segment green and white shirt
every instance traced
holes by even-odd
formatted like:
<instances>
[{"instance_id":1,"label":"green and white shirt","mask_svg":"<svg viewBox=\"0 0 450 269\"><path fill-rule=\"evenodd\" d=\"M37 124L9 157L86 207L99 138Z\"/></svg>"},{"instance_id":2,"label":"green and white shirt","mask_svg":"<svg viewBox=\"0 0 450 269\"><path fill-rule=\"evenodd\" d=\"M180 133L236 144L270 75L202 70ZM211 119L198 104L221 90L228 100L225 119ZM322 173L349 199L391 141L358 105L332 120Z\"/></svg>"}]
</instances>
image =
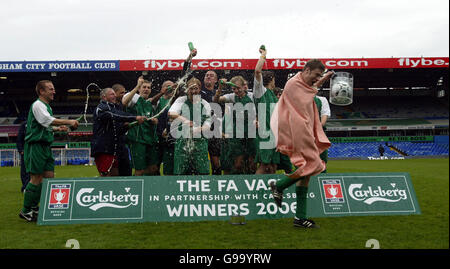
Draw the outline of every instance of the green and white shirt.
<instances>
[{"instance_id":1,"label":"green and white shirt","mask_svg":"<svg viewBox=\"0 0 450 269\"><path fill-rule=\"evenodd\" d=\"M255 77L254 82L254 86L253 93L254 101L258 114L258 119L260 126L265 126L265 131L268 132L270 131L270 122L273 110L275 105L278 101L278 99L273 91L264 87L263 82L262 75L259 82ZM263 111L259 111L259 104L264 104L265 109ZM265 122L262 122L261 113L265 113ZM257 132L259 138L261 138L259 132ZM270 138L266 138L267 140Z\"/></svg>"},{"instance_id":2,"label":"green and white shirt","mask_svg":"<svg viewBox=\"0 0 450 269\"><path fill-rule=\"evenodd\" d=\"M151 121L145 121L144 123L135 126L129 129L127 134L127 138L131 141L147 144L152 144L157 142L156 127ZM155 114L154 111L153 106L150 101L151 100L146 100L137 94L135 94L126 107L126 111L134 115L139 116L145 116L149 118Z\"/></svg>"},{"instance_id":3,"label":"green and white shirt","mask_svg":"<svg viewBox=\"0 0 450 269\"><path fill-rule=\"evenodd\" d=\"M27 123L27 127L25 139L25 142L28 143L38 142L51 143L54 141L53 129L51 124L55 119L51 108L48 104L44 102L39 99L37 99L31 106L30 110L28 114Z\"/></svg>"}]
</instances>

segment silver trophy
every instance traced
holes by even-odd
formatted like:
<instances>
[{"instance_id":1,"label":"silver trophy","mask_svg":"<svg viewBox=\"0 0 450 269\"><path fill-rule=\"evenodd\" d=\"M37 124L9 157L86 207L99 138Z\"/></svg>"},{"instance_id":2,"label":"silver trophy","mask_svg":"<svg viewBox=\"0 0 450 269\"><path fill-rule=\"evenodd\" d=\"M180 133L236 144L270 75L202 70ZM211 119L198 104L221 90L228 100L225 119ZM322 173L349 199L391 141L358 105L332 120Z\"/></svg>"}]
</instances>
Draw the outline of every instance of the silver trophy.
<instances>
[{"instance_id":1,"label":"silver trophy","mask_svg":"<svg viewBox=\"0 0 450 269\"><path fill-rule=\"evenodd\" d=\"M336 198L336 196L338 193L338 188L337 188L333 186L331 186L331 187L327 189L328 193L334 197L332 198Z\"/></svg>"},{"instance_id":2,"label":"silver trophy","mask_svg":"<svg viewBox=\"0 0 450 269\"><path fill-rule=\"evenodd\" d=\"M353 75L347 72L336 72L331 79L330 84L330 89L329 102L335 105L344 106L352 104L353 100Z\"/></svg>"},{"instance_id":3,"label":"silver trophy","mask_svg":"<svg viewBox=\"0 0 450 269\"><path fill-rule=\"evenodd\" d=\"M61 192L61 189L59 189L59 192L55 192L54 194L54 198L57 202L57 204L61 204L61 202L65 197L66 193L65 192Z\"/></svg>"}]
</instances>

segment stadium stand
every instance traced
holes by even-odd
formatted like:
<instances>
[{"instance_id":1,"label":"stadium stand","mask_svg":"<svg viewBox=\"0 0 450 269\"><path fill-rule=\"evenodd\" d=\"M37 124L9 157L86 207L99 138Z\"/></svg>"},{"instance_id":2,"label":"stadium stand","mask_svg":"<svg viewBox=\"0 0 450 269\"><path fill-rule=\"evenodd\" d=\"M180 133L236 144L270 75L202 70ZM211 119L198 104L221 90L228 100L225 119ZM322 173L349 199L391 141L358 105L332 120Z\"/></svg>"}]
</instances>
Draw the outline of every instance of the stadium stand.
<instances>
[{"instance_id":1,"label":"stadium stand","mask_svg":"<svg viewBox=\"0 0 450 269\"><path fill-rule=\"evenodd\" d=\"M1 167L8 166L14 166L15 163L14 152L13 150L0 150L0 165Z\"/></svg>"},{"instance_id":2,"label":"stadium stand","mask_svg":"<svg viewBox=\"0 0 450 269\"><path fill-rule=\"evenodd\" d=\"M410 118L433 119L442 119L449 118L449 113L448 106L438 101L434 98L408 98L404 97L376 98L373 97L369 98L360 98L349 106L342 107L338 106L332 106L332 119L346 119L379 118L387 119L396 118Z\"/></svg>"},{"instance_id":3,"label":"stadium stand","mask_svg":"<svg viewBox=\"0 0 450 269\"><path fill-rule=\"evenodd\" d=\"M440 144L433 142L389 142L389 147L385 144L381 145L385 148L384 157L403 157L410 156L408 157L427 156L449 156L449 144ZM381 157L378 149L380 142L352 142L350 143L333 143L329 150L328 154L329 158L356 158ZM400 150L398 152L394 149Z\"/></svg>"},{"instance_id":4,"label":"stadium stand","mask_svg":"<svg viewBox=\"0 0 450 269\"><path fill-rule=\"evenodd\" d=\"M347 71L355 77L353 104L346 106L331 105L331 117L327 123L327 135L331 138L370 137L409 137L428 136L433 138L426 141L389 141L387 146L384 142L333 142L329 152L329 158L357 158L380 157L378 148L381 143L385 150L384 156L390 158L404 157L411 158L433 156L449 157L449 127L448 57L445 57L446 66L411 68L384 66L373 68L346 67L336 71ZM0 100L0 166L17 165L15 147L10 145L15 143L20 121L27 117L30 106L37 96L29 93L38 80L49 79L54 82L57 93L54 101L51 105L55 116L66 118L76 118L84 111L85 97L85 88L89 82L95 82L101 87L109 87L116 83L122 83L128 91L135 86L137 78L144 74L140 68L132 68L116 71L68 72L59 72L55 75L49 72L3 72L5 79L0 80L1 92L5 93ZM75 149L57 145L53 150L56 165L67 165L92 164L87 144ZM92 133L92 124L83 124L74 132L55 136L55 142L64 143L90 141ZM175 80L180 77L181 70L145 71L152 80L152 95L157 94L163 81L167 79ZM242 75L249 82L250 92L253 85L253 72L252 67L244 70L235 70L215 69L219 77L231 78L236 75ZM285 69L274 69L277 86L281 87L285 84L288 74L295 73L301 69L283 68ZM88 122L92 122L92 114L98 102L98 92L92 90L87 112ZM320 94L328 98L330 84L325 84ZM203 77L205 70L196 70L193 74L199 78ZM82 89L75 93L69 93L68 89Z\"/></svg>"}]
</instances>

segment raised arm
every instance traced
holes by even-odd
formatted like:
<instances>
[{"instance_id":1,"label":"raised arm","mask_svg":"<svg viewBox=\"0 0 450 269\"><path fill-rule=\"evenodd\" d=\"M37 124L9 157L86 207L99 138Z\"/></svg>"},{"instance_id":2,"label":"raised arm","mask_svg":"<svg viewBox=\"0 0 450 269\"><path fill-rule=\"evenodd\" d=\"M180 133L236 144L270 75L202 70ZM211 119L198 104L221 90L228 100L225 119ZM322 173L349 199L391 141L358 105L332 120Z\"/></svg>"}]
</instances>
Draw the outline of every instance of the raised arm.
<instances>
[{"instance_id":1,"label":"raised arm","mask_svg":"<svg viewBox=\"0 0 450 269\"><path fill-rule=\"evenodd\" d=\"M261 54L259 59L256 65L254 72L255 79L259 82L262 83L262 70L266 60L266 53L265 47L259 49L260 54Z\"/></svg>"},{"instance_id":2,"label":"raised arm","mask_svg":"<svg viewBox=\"0 0 450 269\"><path fill-rule=\"evenodd\" d=\"M226 98L222 96L221 96L223 88L225 87L225 83L227 82L227 79L223 78L222 77L219 81L219 86L213 98L213 102L216 103L222 103L226 102Z\"/></svg>"},{"instance_id":3,"label":"raised arm","mask_svg":"<svg viewBox=\"0 0 450 269\"><path fill-rule=\"evenodd\" d=\"M262 71L262 69L265 63L266 59L266 49L262 45L259 51L261 55L256 65L254 73L254 86L253 90L255 99L256 98L261 98L264 94L266 90L266 89L263 84Z\"/></svg>"},{"instance_id":4,"label":"raised arm","mask_svg":"<svg viewBox=\"0 0 450 269\"><path fill-rule=\"evenodd\" d=\"M126 108L131 100L138 91L142 85L144 81L143 75L138 78L137 84L134 89L127 94L123 96L122 101L122 103Z\"/></svg>"},{"instance_id":5,"label":"raised arm","mask_svg":"<svg viewBox=\"0 0 450 269\"><path fill-rule=\"evenodd\" d=\"M187 71L190 67L192 59L197 55L197 49L193 48L195 49L191 50L189 55L185 61L183 65L183 73L187 72Z\"/></svg>"},{"instance_id":6,"label":"raised arm","mask_svg":"<svg viewBox=\"0 0 450 269\"><path fill-rule=\"evenodd\" d=\"M327 81L328 81L335 72L333 71L329 71L323 75L321 79L314 84L313 87L318 88L319 88Z\"/></svg>"},{"instance_id":7,"label":"raised arm","mask_svg":"<svg viewBox=\"0 0 450 269\"><path fill-rule=\"evenodd\" d=\"M150 97L150 100L152 104L153 105L157 105L158 102L161 97L162 96L166 93L167 89L168 88L162 88L160 92L152 97L151 99Z\"/></svg>"}]
</instances>

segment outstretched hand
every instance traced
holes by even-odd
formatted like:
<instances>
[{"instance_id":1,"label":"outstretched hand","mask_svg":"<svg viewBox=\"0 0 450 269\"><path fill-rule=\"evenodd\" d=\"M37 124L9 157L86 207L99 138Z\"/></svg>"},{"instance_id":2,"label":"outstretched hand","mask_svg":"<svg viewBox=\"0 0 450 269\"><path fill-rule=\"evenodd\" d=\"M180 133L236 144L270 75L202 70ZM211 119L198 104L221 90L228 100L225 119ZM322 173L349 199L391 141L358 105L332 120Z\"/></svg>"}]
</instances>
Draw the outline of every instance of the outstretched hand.
<instances>
[{"instance_id":1,"label":"outstretched hand","mask_svg":"<svg viewBox=\"0 0 450 269\"><path fill-rule=\"evenodd\" d=\"M325 81L330 79L333 74L335 74L335 72L331 70L329 71L326 73L325 73L323 77L324 77Z\"/></svg>"},{"instance_id":2,"label":"outstretched hand","mask_svg":"<svg viewBox=\"0 0 450 269\"><path fill-rule=\"evenodd\" d=\"M70 125L70 128L73 130L77 129L79 124L78 120L71 120L69 121Z\"/></svg>"},{"instance_id":3,"label":"outstretched hand","mask_svg":"<svg viewBox=\"0 0 450 269\"><path fill-rule=\"evenodd\" d=\"M218 91L220 91L219 95L220 93L221 95L221 91L224 87L225 88L227 80L226 78L222 78L219 80L219 84Z\"/></svg>"},{"instance_id":4,"label":"outstretched hand","mask_svg":"<svg viewBox=\"0 0 450 269\"><path fill-rule=\"evenodd\" d=\"M144 82L144 80L145 80L143 76L141 76L138 78L137 85L139 89L140 87Z\"/></svg>"},{"instance_id":5,"label":"outstretched hand","mask_svg":"<svg viewBox=\"0 0 450 269\"><path fill-rule=\"evenodd\" d=\"M266 53L267 53L266 49L264 45L262 45L259 49L259 51L261 55L262 56L266 57Z\"/></svg>"},{"instance_id":6,"label":"outstretched hand","mask_svg":"<svg viewBox=\"0 0 450 269\"><path fill-rule=\"evenodd\" d=\"M136 121L137 119L138 124L141 124L146 121L146 117L144 116L136 116Z\"/></svg>"},{"instance_id":7,"label":"outstretched hand","mask_svg":"<svg viewBox=\"0 0 450 269\"><path fill-rule=\"evenodd\" d=\"M196 56L197 54L197 49L194 48L191 52L190 50L190 58L192 58Z\"/></svg>"}]
</instances>

